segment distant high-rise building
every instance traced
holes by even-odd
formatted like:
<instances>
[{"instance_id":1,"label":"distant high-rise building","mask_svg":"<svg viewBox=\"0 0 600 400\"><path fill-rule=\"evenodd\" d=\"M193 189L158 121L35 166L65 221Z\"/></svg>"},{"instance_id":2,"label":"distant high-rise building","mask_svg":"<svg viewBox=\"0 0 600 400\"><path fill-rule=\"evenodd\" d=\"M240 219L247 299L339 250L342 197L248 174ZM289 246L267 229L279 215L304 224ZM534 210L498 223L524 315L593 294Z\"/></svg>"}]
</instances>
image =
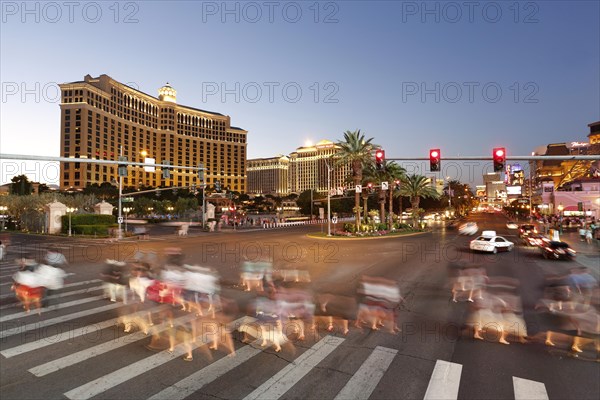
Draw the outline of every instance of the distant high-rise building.
<instances>
[{"instance_id":1,"label":"distant high-rise building","mask_svg":"<svg viewBox=\"0 0 600 400\"><path fill-rule=\"evenodd\" d=\"M86 75L84 80L60 85L62 94L61 109L61 156L108 160L117 160L121 152L129 161L163 163L180 166L198 167L201 162L206 169L205 182L210 185L220 180L222 187L241 192L246 192L246 161L247 131L230 125L230 116L176 104L176 91L168 84L159 89L158 99L117 81L106 75L102 75L96 78ZM117 165L103 165L91 163L61 163L60 189L79 189L95 183L112 182L117 176ZM187 186L200 183L197 170L173 169L169 178L164 180L160 169L150 172L139 166L129 166L124 182L125 187Z\"/></svg>"},{"instance_id":2,"label":"distant high-rise building","mask_svg":"<svg viewBox=\"0 0 600 400\"><path fill-rule=\"evenodd\" d=\"M270 194L278 196L284 196L290 193L288 180L289 164L289 158L282 155L270 158L261 158L248 160L247 165L247 192L250 194Z\"/></svg>"},{"instance_id":3,"label":"distant high-rise building","mask_svg":"<svg viewBox=\"0 0 600 400\"><path fill-rule=\"evenodd\" d=\"M300 193L304 191L313 189L317 192L325 194L328 192L328 164L331 169L330 184L330 188L336 188L348 186L347 180L351 175L351 169L349 164L342 165L338 165L335 155L341 148L333 142L326 140L321 140L313 146L306 146L300 147L294 152L290 154L290 164L289 177L290 191L296 193Z\"/></svg>"},{"instance_id":4,"label":"distant high-rise building","mask_svg":"<svg viewBox=\"0 0 600 400\"><path fill-rule=\"evenodd\" d=\"M343 165L338 165L335 155L340 149L335 143L327 140L322 140L314 145L300 147L288 157L282 156L267 158L252 159L248 160L248 192L256 194L266 194L270 193L280 195L294 193L298 194L311 189L322 194L326 194L328 190L328 164L331 169L330 184L331 190L349 186L347 180L351 175L351 169L349 164Z\"/></svg>"}]
</instances>

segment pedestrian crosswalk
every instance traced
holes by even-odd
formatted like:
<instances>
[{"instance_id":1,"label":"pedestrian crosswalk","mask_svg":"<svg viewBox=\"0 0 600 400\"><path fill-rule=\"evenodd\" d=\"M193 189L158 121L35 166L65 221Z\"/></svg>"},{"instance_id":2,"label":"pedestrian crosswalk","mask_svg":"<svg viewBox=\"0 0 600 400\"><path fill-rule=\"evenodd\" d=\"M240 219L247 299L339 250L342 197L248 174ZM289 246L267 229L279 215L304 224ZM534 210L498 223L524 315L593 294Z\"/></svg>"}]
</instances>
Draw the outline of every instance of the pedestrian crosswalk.
<instances>
[{"instance_id":1,"label":"pedestrian crosswalk","mask_svg":"<svg viewBox=\"0 0 600 400\"><path fill-rule=\"evenodd\" d=\"M190 343L191 349L180 344L173 348L155 352L142 350L127 355L128 362L119 362L120 355L134 347L139 350L149 339L148 333L138 329L126 334L116 327L126 317L131 319L141 314L172 306L154 305L140 310L118 303L110 303L99 296L90 296L89 292L101 289L96 279L68 284L53 298L60 303L55 308L56 316L44 311L41 316L25 314L19 311L3 313L0 319L0 355L23 367L42 388L44 380L52 380L58 375L78 371L78 380L58 380L62 395L69 399L109 398L116 388L131 384L143 376L162 375L190 351L206 346L212 339L206 332ZM349 337L326 334L309 340L283 367L248 389L241 397L245 399L277 399L290 397L290 392L311 377L314 372L335 358L352 351L356 345ZM234 354L200 363L200 368L176 379L162 387L155 386L147 393L139 393L139 398L157 399L183 399L197 396L208 385L228 376L235 380L240 368L263 368L258 356L268 351L257 342L238 344ZM391 347L375 346L366 351L343 379L330 398L337 400L377 398L386 376L396 376L403 371L398 368L400 351ZM445 360L431 360L431 369L428 376L424 376L426 388L419 397L425 400L458 400L460 387L468 383L461 381L463 365ZM544 383L513 376L511 381L515 400L537 399L549 400ZM102 357L110 357L116 361L108 368L85 370ZM243 324L255 321L252 317L241 317L229 323L226 329L231 332ZM180 326L196 318L192 313L177 314L172 324ZM152 327L152 333L159 334L172 328L169 320ZM70 329L55 328L50 330L43 329L78 320L93 321L86 324L69 325ZM100 337L101 332L113 332L99 340L83 340L87 337ZM76 288L83 285L93 285L85 289ZM10 382L3 381L3 387L10 386Z\"/></svg>"}]
</instances>

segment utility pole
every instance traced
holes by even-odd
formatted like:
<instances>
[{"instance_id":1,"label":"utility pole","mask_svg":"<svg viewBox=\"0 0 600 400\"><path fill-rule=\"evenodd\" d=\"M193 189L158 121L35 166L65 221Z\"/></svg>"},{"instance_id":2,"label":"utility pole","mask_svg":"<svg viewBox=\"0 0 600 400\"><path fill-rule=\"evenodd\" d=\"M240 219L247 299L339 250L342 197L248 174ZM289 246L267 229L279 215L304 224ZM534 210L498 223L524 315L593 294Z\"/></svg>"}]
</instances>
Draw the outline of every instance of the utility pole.
<instances>
[{"instance_id":1,"label":"utility pole","mask_svg":"<svg viewBox=\"0 0 600 400\"><path fill-rule=\"evenodd\" d=\"M118 240L121 240L123 236L122 233L122 197L123 181L123 177L120 173L119 176L119 187L118 208ZM120 149L120 155L122 158L123 154L123 147L121 144Z\"/></svg>"},{"instance_id":2,"label":"utility pole","mask_svg":"<svg viewBox=\"0 0 600 400\"><path fill-rule=\"evenodd\" d=\"M327 203L328 212L327 210L328 230L328 235L326 236L332 236L331 233L331 209L330 205L331 193L331 169L332 169L327 161L325 161L327 168L328 172L327 179L327 189L328 193L327 198L328 205Z\"/></svg>"}]
</instances>

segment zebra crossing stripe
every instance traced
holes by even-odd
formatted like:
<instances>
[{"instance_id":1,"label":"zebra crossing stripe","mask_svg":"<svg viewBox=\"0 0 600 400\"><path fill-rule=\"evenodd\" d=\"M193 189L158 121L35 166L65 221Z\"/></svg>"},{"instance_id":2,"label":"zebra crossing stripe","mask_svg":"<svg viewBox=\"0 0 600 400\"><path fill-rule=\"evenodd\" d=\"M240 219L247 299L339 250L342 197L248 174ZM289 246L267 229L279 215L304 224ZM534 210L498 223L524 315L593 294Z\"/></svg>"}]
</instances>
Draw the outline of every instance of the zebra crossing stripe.
<instances>
[{"instance_id":1,"label":"zebra crossing stripe","mask_svg":"<svg viewBox=\"0 0 600 400\"><path fill-rule=\"evenodd\" d=\"M165 399L174 400L182 400L199 390L204 386L210 383L262 352L261 348L257 348L262 340L258 340L236 351L235 357L224 357L191 375L158 393L147 400L161 400Z\"/></svg>"},{"instance_id":2,"label":"zebra crossing stripe","mask_svg":"<svg viewBox=\"0 0 600 400\"><path fill-rule=\"evenodd\" d=\"M72 287L85 285L88 284L102 282L102 280L98 279L94 279L96 280L92 280L77 282L66 284L63 287L63 289ZM9 293L0 296L0 299L8 298L10 297L14 297L14 293Z\"/></svg>"},{"instance_id":3,"label":"zebra crossing stripe","mask_svg":"<svg viewBox=\"0 0 600 400\"><path fill-rule=\"evenodd\" d=\"M424 400L456 400L458 397L458 393L462 369L462 365L441 360L437 360L428 385Z\"/></svg>"},{"instance_id":4,"label":"zebra crossing stripe","mask_svg":"<svg viewBox=\"0 0 600 400\"><path fill-rule=\"evenodd\" d=\"M331 336L327 336L306 351L299 357L280 371L251 393L244 400L263 399L278 399L284 395L288 390L298 382L312 369L320 362L324 359L344 341L344 339Z\"/></svg>"},{"instance_id":5,"label":"zebra crossing stripe","mask_svg":"<svg viewBox=\"0 0 600 400\"><path fill-rule=\"evenodd\" d=\"M0 353L7 358L9 358L32 351L51 345L77 337L93 333L97 331L105 329L109 327L117 325L119 321L122 317L117 317L101 322L89 325L65 332L44 338L8 349L2 350ZM146 313L155 309L157 307L153 307L151 310L139 311L125 316L129 318Z\"/></svg>"},{"instance_id":6,"label":"zebra crossing stripe","mask_svg":"<svg viewBox=\"0 0 600 400\"><path fill-rule=\"evenodd\" d=\"M14 325L12 322L5 325L12 325L12 327L2 329L0 333L0 339L38 329L68 321L94 314L114 309L123 305L120 303L112 303L104 306L78 312L38 322L25 325Z\"/></svg>"},{"instance_id":7,"label":"zebra crossing stripe","mask_svg":"<svg viewBox=\"0 0 600 400\"><path fill-rule=\"evenodd\" d=\"M353 399L368 399L371 395L396 355L398 350L377 346L374 350L335 398L336 400Z\"/></svg>"},{"instance_id":8,"label":"zebra crossing stripe","mask_svg":"<svg viewBox=\"0 0 600 400\"><path fill-rule=\"evenodd\" d=\"M49 300L56 299L80 294L85 294L104 289L100 286L94 286L94 287L72 291L70 291L58 294L52 295L45 297ZM15 304L5 304L7 305L0 306L0 310L11 308L15 307ZM14 294L11 294L7 297L11 296L14 297Z\"/></svg>"},{"instance_id":9,"label":"zebra crossing stripe","mask_svg":"<svg viewBox=\"0 0 600 400\"><path fill-rule=\"evenodd\" d=\"M66 356L29 369L29 372L36 376L41 377L71 366L91 358L130 344L136 341L149 337L141 331L138 331L133 334L121 337ZM174 320L174 324L180 324L194 319L195 315L185 315ZM166 321L157 326L153 327L156 332L160 333L170 328Z\"/></svg>"},{"instance_id":10,"label":"zebra crossing stripe","mask_svg":"<svg viewBox=\"0 0 600 400\"><path fill-rule=\"evenodd\" d=\"M149 357L143 359L85 384L63 394L70 399L85 400L104 392L116 386L162 365L170 361L175 358L183 356L188 351L181 345L175 347L172 353L166 350ZM199 336L201 343L194 342L190 345L193 350L203 345L209 340L210 334L204 334ZM229 324L229 326L234 326L242 320L246 320L248 317L243 317Z\"/></svg>"},{"instance_id":11,"label":"zebra crossing stripe","mask_svg":"<svg viewBox=\"0 0 600 400\"><path fill-rule=\"evenodd\" d=\"M84 304L95 301L101 300L105 297L102 295L98 295L100 296L95 296L63 303L60 304L54 307L53 310L56 310ZM36 316L35 309L33 313L28 313L24 311L0 317L0 322L4 322L24 317L32 316ZM51 310L48 308L42 308L41 311L46 311Z\"/></svg>"},{"instance_id":12,"label":"zebra crossing stripe","mask_svg":"<svg viewBox=\"0 0 600 400\"><path fill-rule=\"evenodd\" d=\"M515 400L548 400L549 398L546 391L545 386L543 383L516 377L513 376L513 383L515 398Z\"/></svg>"}]
</instances>

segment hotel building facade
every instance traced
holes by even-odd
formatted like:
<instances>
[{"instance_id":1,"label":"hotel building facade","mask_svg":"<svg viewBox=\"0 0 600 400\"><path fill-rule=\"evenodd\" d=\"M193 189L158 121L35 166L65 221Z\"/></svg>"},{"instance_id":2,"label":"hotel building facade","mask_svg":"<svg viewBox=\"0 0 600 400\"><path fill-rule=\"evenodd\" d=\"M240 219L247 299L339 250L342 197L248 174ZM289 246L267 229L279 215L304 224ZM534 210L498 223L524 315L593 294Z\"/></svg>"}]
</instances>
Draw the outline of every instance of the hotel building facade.
<instances>
[{"instance_id":1,"label":"hotel building facade","mask_svg":"<svg viewBox=\"0 0 600 400\"><path fill-rule=\"evenodd\" d=\"M230 116L176 104L176 90L167 84L160 89L158 98L154 97L116 81L107 75L102 75L96 78L86 75L83 81L61 84L61 156L93 159L116 160L121 153L128 161L139 162L169 163L178 166L197 167L202 163L205 168L205 184L212 185L217 181L221 182L222 187L241 192L246 192L246 167L247 131L230 125ZM61 163L60 189L81 189L91 184L109 182L117 178L117 165L73 162ZM136 188L142 186L158 187L187 186L200 184L197 170L170 169L170 178L163 179L160 167L150 173L140 166L128 166L128 176L124 178L122 186Z\"/></svg>"},{"instance_id":2,"label":"hotel building facade","mask_svg":"<svg viewBox=\"0 0 600 400\"><path fill-rule=\"evenodd\" d=\"M349 186L347 181L351 176L351 169L350 164L342 165L337 165L335 155L340 149L334 142L327 140L322 140L315 145L299 147L288 157L282 156L270 158L248 160L248 185L250 194L273 194L278 195L294 193L298 194L304 191L312 189L319 193L326 194L328 190L328 164L331 169L330 188L335 189ZM275 188L275 182L279 185L286 184L286 189Z\"/></svg>"},{"instance_id":3,"label":"hotel building facade","mask_svg":"<svg viewBox=\"0 0 600 400\"><path fill-rule=\"evenodd\" d=\"M290 194L289 179L289 157L280 155L275 157L254 159L248 160L247 165L247 181L248 193L260 195L267 194L271 194L277 196L284 196Z\"/></svg>"}]
</instances>

